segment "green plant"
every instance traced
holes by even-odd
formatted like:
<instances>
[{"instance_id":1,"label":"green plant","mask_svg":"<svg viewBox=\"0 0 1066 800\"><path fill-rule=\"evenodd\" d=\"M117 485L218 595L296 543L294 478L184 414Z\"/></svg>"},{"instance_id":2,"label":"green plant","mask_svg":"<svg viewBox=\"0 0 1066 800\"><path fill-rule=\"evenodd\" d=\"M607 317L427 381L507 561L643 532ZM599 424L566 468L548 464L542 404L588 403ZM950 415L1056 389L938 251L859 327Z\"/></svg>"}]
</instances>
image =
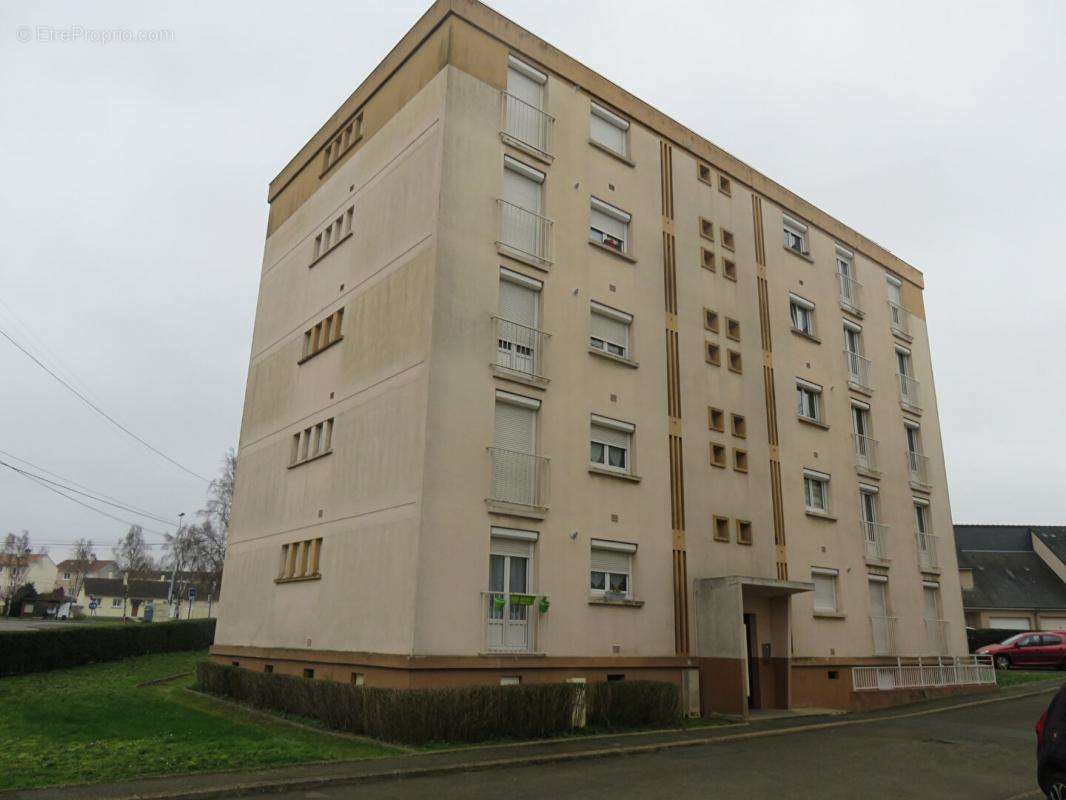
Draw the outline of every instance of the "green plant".
<instances>
[{"instance_id":1,"label":"green plant","mask_svg":"<svg viewBox=\"0 0 1066 800\"><path fill-rule=\"evenodd\" d=\"M680 693L677 685L663 682L635 680L587 684L587 722L591 727L624 728L674 725L681 721Z\"/></svg>"}]
</instances>

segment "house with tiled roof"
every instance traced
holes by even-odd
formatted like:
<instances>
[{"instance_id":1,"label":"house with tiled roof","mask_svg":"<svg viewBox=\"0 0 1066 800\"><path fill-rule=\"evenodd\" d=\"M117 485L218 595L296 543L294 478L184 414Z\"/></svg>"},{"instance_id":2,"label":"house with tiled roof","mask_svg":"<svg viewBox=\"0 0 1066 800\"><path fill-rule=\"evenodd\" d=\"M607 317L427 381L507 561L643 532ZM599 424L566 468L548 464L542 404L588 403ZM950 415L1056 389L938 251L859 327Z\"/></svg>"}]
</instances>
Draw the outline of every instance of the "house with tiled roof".
<instances>
[{"instance_id":1,"label":"house with tiled roof","mask_svg":"<svg viewBox=\"0 0 1066 800\"><path fill-rule=\"evenodd\" d=\"M42 594L51 591L55 582L58 567L48 554L41 553L29 555L25 573L20 581L20 585L33 584L36 591ZM0 555L0 595L5 594L9 586L11 569L18 567L11 555Z\"/></svg>"},{"instance_id":2,"label":"house with tiled roof","mask_svg":"<svg viewBox=\"0 0 1066 800\"><path fill-rule=\"evenodd\" d=\"M157 577L130 579L126 581L122 578L86 578L78 598L81 613L91 616L115 618L124 616L142 619L148 603L154 604L154 620L164 620L169 612L168 603L170 588L169 573L159 573ZM180 618L205 618L218 615L218 582L190 580L187 575L180 579L175 591L180 600ZM195 588L195 597L190 606L189 587ZM90 607L95 600L96 609Z\"/></svg>"},{"instance_id":3,"label":"house with tiled roof","mask_svg":"<svg viewBox=\"0 0 1066 800\"><path fill-rule=\"evenodd\" d=\"M956 525L954 531L966 626L973 628L993 628L1019 630L1066 630L1066 526L1014 525Z\"/></svg>"},{"instance_id":4,"label":"house with tiled roof","mask_svg":"<svg viewBox=\"0 0 1066 800\"><path fill-rule=\"evenodd\" d=\"M121 569L115 560L94 559L88 563L87 568L84 562L73 559L66 559L56 564L56 576L54 584L54 589L62 589L66 595L79 594L83 578L117 578L121 576Z\"/></svg>"}]
</instances>

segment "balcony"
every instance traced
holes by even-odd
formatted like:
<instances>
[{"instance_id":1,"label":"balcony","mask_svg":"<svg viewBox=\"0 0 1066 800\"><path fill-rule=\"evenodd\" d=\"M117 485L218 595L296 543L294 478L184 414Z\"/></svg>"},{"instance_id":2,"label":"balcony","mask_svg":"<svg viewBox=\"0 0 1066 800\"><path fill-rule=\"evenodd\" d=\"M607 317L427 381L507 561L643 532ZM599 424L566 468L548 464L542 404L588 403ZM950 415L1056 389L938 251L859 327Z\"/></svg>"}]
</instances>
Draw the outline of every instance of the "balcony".
<instances>
[{"instance_id":1,"label":"balcony","mask_svg":"<svg viewBox=\"0 0 1066 800\"><path fill-rule=\"evenodd\" d=\"M920 453L912 451L907 451L907 456L911 482L923 486L928 486L928 468L929 458Z\"/></svg>"},{"instance_id":2,"label":"balcony","mask_svg":"<svg viewBox=\"0 0 1066 800\"><path fill-rule=\"evenodd\" d=\"M504 254L544 270L550 269L552 261L552 221L533 212L502 199L498 199L499 229L499 238L496 243L499 250Z\"/></svg>"},{"instance_id":3,"label":"balcony","mask_svg":"<svg viewBox=\"0 0 1066 800\"><path fill-rule=\"evenodd\" d=\"M895 631L896 617L870 616L873 644L873 654L878 655L888 655L895 651Z\"/></svg>"},{"instance_id":4,"label":"balcony","mask_svg":"<svg viewBox=\"0 0 1066 800\"><path fill-rule=\"evenodd\" d=\"M485 652L520 653L535 653L537 626L539 619L537 597L533 594L506 592L481 592L481 608L482 618L485 622Z\"/></svg>"},{"instance_id":5,"label":"balcony","mask_svg":"<svg viewBox=\"0 0 1066 800\"><path fill-rule=\"evenodd\" d=\"M501 138L523 150L533 150L532 155L547 161L552 160L552 138L554 119L551 115L511 94L504 92L501 98Z\"/></svg>"},{"instance_id":6,"label":"balcony","mask_svg":"<svg viewBox=\"0 0 1066 800\"><path fill-rule=\"evenodd\" d=\"M912 409L917 410L921 410L920 389L920 383L912 377L901 373L897 373L898 382L900 393L900 400L902 404Z\"/></svg>"},{"instance_id":7,"label":"balcony","mask_svg":"<svg viewBox=\"0 0 1066 800\"><path fill-rule=\"evenodd\" d=\"M840 303L843 308L859 316L862 316L862 284L847 275L837 272L840 291Z\"/></svg>"},{"instance_id":8,"label":"balcony","mask_svg":"<svg viewBox=\"0 0 1066 800\"><path fill-rule=\"evenodd\" d=\"M849 383L855 387L866 392L872 392L873 389L870 377L871 371L871 361L855 352L845 350L844 352L847 366Z\"/></svg>"},{"instance_id":9,"label":"balcony","mask_svg":"<svg viewBox=\"0 0 1066 800\"><path fill-rule=\"evenodd\" d=\"M497 375L541 388L545 387L548 382L543 370L543 357L550 334L528 326L493 315L496 344L496 359L493 367Z\"/></svg>"},{"instance_id":10,"label":"balcony","mask_svg":"<svg viewBox=\"0 0 1066 800\"><path fill-rule=\"evenodd\" d=\"M927 572L939 572L938 544L938 537L932 534L916 532L918 558L920 571Z\"/></svg>"},{"instance_id":11,"label":"balcony","mask_svg":"<svg viewBox=\"0 0 1066 800\"><path fill-rule=\"evenodd\" d=\"M938 619L924 619L927 635L927 646L928 652L934 655L943 655L947 653L949 630L949 621Z\"/></svg>"},{"instance_id":12,"label":"balcony","mask_svg":"<svg viewBox=\"0 0 1066 800\"><path fill-rule=\"evenodd\" d=\"M488 448L492 459L492 476L490 494L487 500L492 511L541 519L547 513L549 498L549 459L533 454L492 447Z\"/></svg>"},{"instance_id":13,"label":"balcony","mask_svg":"<svg viewBox=\"0 0 1066 800\"><path fill-rule=\"evenodd\" d=\"M892 331L897 334L908 340L912 338L911 324L912 316L904 307L891 301L888 301L890 316L890 326Z\"/></svg>"},{"instance_id":14,"label":"balcony","mask_svg":"<svg viewBox=\"0 0 1066 800\"><path fill-rule=\"evenodd\" d=\"M887 551L888 526L865 520L859 520L864 535L866 560L882 562L888 560Z\"/></svg>"},{"instance_id":15,"label":"balcony","mask_svg":"<svg viewBox=\"0 0 1066 800\"><path fill-rule=\"evenodd\" d=\"M902 689L974 685L996 685L996 675L991 656L970 655L966 656L927 658L897 658L895 664L872 666L852 667L853 689L857 691L888 691Z\"/></svg>"},{"instance_id":16,"label":"balcony","mask_svg":"<svg viewBox=\"0 0 1066 800\"><path fill-rule=\"evenodd\" d=\"M861 434L853 433L853 438L855 447L856 465L859 470L871 473L878 473L878 461L877 452L879 442L869 437Z\"/></svg>"}]
</instances>

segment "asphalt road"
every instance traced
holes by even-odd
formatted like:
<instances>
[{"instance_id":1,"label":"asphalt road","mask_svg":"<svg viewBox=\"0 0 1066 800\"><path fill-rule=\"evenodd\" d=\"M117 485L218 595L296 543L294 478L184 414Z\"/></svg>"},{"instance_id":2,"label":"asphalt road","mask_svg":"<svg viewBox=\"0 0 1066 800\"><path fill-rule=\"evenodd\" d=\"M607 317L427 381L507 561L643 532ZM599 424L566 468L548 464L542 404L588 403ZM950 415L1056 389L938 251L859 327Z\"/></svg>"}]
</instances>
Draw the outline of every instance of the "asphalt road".
<instances>
[{"instance_id":1,"label":"asphalt road","mask_svg":"<svg viewBox=\"0 0 1066 800\"><path fill-rule=\"evenodd\" d=\"M811 798L822 800L868 798L898 798L1000 800L1040 797L1035 781L1035 722L1050 698L1049 694L929 715L805 733L564 764L494 770L262 796L282 800L439 800L577 798L584 800L619 800L623 798Z\"/></svg>"}]
</instances>

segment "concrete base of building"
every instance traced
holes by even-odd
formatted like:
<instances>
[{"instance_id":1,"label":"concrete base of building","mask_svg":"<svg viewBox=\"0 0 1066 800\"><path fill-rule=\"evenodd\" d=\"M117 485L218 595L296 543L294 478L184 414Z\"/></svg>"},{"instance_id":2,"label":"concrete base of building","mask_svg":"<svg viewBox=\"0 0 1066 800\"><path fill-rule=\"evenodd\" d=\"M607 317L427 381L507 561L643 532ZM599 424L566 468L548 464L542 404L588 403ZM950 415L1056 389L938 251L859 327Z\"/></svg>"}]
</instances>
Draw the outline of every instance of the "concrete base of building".
<instances>
[{"instance_id":1,"label":"concrete base of building","mask_svg":"<svg viewBox=\"0 0 1066 800\"><path fill-rule=\"evenodd\" d=\"M791 667L792 708L831 708L854 712L871 710L961 694L969 694L994 690L996 686L987 684L965 684L953 686L882 690L854 690L851 668L855 666L869 666L890 663L881 658L851 660L846 663L834 662L798 665L793 663Z\"/></svg>"}]
</instances>

